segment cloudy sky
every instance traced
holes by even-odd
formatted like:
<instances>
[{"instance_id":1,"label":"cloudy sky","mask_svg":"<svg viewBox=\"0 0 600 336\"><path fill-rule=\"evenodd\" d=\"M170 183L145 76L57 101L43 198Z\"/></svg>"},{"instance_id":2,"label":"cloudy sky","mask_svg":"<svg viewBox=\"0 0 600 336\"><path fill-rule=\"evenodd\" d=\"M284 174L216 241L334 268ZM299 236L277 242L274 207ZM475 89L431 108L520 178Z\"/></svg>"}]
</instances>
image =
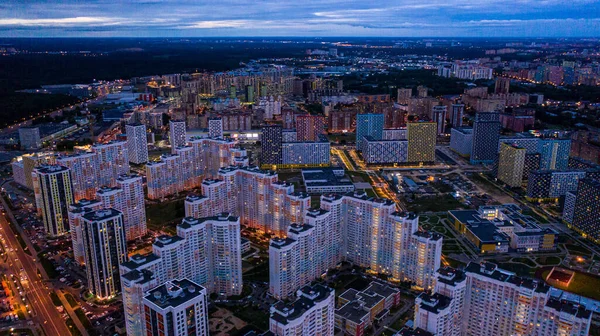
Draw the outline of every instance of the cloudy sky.
<instances>
[{"instance_id":1,"label":"cloudy sky","mask_svg":"<svg viewBox=\"0 0 600 336\"><path fill-rule=\"evenodd\" d=\"M75 36L106 37L155 37L250 36L320 36L479 37L545 37L600 36L600 0L346 0L242 0L8 0L0 0L0 37L71 37Z\"/></svg>"}]
</instances>

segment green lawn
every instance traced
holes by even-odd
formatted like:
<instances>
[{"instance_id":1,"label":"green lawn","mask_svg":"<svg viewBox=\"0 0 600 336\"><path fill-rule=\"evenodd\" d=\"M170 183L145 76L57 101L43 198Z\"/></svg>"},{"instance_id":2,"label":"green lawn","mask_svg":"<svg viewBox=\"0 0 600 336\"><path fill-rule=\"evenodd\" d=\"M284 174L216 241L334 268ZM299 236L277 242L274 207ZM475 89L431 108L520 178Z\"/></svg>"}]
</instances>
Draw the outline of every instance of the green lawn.
<instances>
[{"instance_id":1,"label":"green lawn","mask_svg":"<svg viewBox=\"0 0 600 336\"><path fill-rule=\"evenodd\" d=\"M539 257L535 260L541 265L555 265L559 264L562 260L562 258L553 256L549 256L551 257Z\"/></svg>"},{"instance_id":2,"label":"green lawn","mask_svg":"<svg viewBox=\"0 0 600 336\"><path fill-rule=\"evenodd\" d=\"M265 312L250 305L244 307L239 306L229 307L224 307L231 311L237 317L243 320L247 323L255 326L263 330L269 330L269 313Z\"/></svg>"},{"instance_id":3,"label":"green lawn","mask_svg":"<svg viewBox=\"0 0 600 336\"><path fill-rule=\"evenodd\" d=\"M515 262L522 263L530 267L535 267L537 266L533 261L528 258L513 258L512 261Z\"/></svg>"},{"instance_id":4,"label":"green lawn","mask_svg":"<svg viewBox=\"0 0 600 336\"><path fill-rule=\"evenodd\" d=\"M430 212L428 211L436 212L460 209L463 207L461 203L453 197L447 194L431 197L425 197L413 200L413 202L406 202L406 205L409 211L416 212Z\"/></svg>"},{"instance_id":5,"label":"green lawn","mask_svg":"<svg viewBox=\"0 0 600 336\"><path fill-rule=\"evenodd\" d=\"M577 254L591 256L591 252L586 248L578 245L570 244L565 244L565 246L569 251L572 254Z\"/></svg>"},{"instance_id":6,"label":"green lawn","mask_svg":"<svg viewBox=\"0 0 600 336\"><path fill-rule=\"evenodd\" d=\"M535 274L535 269L532 268L521 264L516 264L508 262L504 263L498 263L498 266L503 269L513 272L520 276L526 276L531 277Z\"/></svg>"},{"instance_id":7,"label":"green lawn","mask_svg":"<svg viewBox=\"0 0 600 336\"><path fill-rule=\"evenodd\" d=\"M77 301L71 294L67 293L66 295L65 293L65 297L71 307L73 307L73 308L79 305L79 303Z\"/></svg>"},{"instance_id":8,"label":"green lawn","mask_svg":"<svg viewBox=\"0 0 600 336\"><path fill-rule=\"evenodd\" d=\"M58 307L58 306L62 306L62 303L60 299L56 293L55 292L51 292L50 295L50 297L54 305Z\"/></svg>"},{"instance_id":9,"label":"green lawn","mask_svg":"<svg viewBox=\"0 0 600 336\"><path fill-rule=\"evenodd\" d=\"M55 268L53 264L45 257L43 257L41 253L39 255L38 253L38 258L49 278L55 278L59 275Z\"/></svg>"},{"instance_id":10,"label":"green lawn","mask_svg":"<svg viewBox=\"0 0 600 336\"><path fill-rule=\"evenodd\" d=\"M558 288L564 290L583 296L596 300L600 300L600 277L594 276L590 274L578 272L575 272L574 277L568 288L563 286L557 285L552 285ZM550 273L550 268L542 273L542 278L546 280L546 276Z\"/></svg>"},{"instance_id":11,"label":"green lawn","mask_svg":"<svg viewBox=\"0 0 600 336\"><path fill-rule=\"evenodd\" d=\"M149 228L155 230L160 230L167 224L176 224L185 216L184 199L174 201L161 203L157 204L147 204L146 207L147 223Z\"/></svg>"},{"instance_id":12,"label":"green lawn","mask_svg":"<svg viewBox=\"0 0 600 336\"><path fill-rule=\"evenodd\" d=\"M75 310L75 313L82 324L86 330L92 328L92 326L89 320L85 315L85 312L80 308L79 308Z\"/></svg>"}]
</instances>

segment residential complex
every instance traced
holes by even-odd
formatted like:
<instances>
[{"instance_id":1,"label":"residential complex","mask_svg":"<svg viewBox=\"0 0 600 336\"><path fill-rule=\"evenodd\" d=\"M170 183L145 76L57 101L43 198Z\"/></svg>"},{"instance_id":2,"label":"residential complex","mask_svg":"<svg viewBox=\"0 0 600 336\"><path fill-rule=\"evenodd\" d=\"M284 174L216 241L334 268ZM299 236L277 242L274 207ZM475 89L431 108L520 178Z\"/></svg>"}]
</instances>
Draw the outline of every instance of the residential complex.
<instances>
[{"instance_id":1,"label":"residential complex","mask_svg":"<svg viewBox=\"0 0 600 336\"><path fill-rule=\"evenodd\" d=\"M217 216L201 218L186 217L177 227L177 235L171 236L164 235L157 238L152 246L152 252L145 255L133 255L129 261L121 263L121 277L125 307L125 316L128 335L144 335L136 320L142 312L142 294L151 287L163 284L168 280L186 278L206 288L207 293L216 293L223 296L240 295L242 288L242 280L240 234L240 218L224 213Z\"/></svg>"},{"instance_id":2,"label":"residential complex","mask_svg":"<svg viewBox=\"0 0 600 336\"><path fill-rule=\"evenodd\" d=\"M185 121L181 121L169 120L169 140L171 147L171 153L175 154L175 149L179 147L185 146L187 142L186 131L186 125Z\"/></svg>"},{"instance_id":3,"label":"residential complex","mask_svg":"<svg viewBox=\"0 0 600 336\"><path fill-rule=\"evenodd\" d=\"M476 114L476 119L473 125L472 147L470 159L471 164L484 163L493 163L496 159L497 153L494 149L498 144L501 125L499 121L499 113L495 112L491 112L485 113L481 112Z\"/></svg>"},{"instance_id":4,"label":"residential complex","mask_svg":"<svg viewBox=\"0 0 600 336\"><path fill-rule=\"evenodd\" d=\"M514 273L501 269L497 265L487 262L478 263L470 262L464 271L447 268L440 269L434 294L420 294L415 303L415 315L414 326L435 335L576 335L584 336L588 334L591 324L592 312L579 302L569 301L553 294L552 288L540 281L518 277Z\"/></svg>"},{"instance_id":5,"label":"residential complex","mask_svg":"<svg viewBox=\"0 0 600 336\"><path fill-rule=\"evenodd\" d=\"M307 212L304 224L292 224L288 230L287 237L272 240L269 248L270 272L270 293L277 298L286 298L298 288L315 279L341 261L346 260L356 265L367 268L370 272L390 275L394 281L413 281L418 288L433 288L435 280L432 276L440 264L442 240L441 235L418 230L418 215L396 212L394 203L387 200L369 198L363 193L357 192L343 195L322 195L321 200L321 209L312 209Z\"/></svg>"},{"instance_id":6,"label":"residential complex","mask_svg":"<svg viewBox=\"0 0 600 336\"><path fill-rule=\"evenodd\" d=\"M304 286L297 291L297 300L287 304L281 301L274 304L270 310L269 330L276 336L299 335L334 335L335 317L334 313L335 303L335 291L331 288L319 284L312 286Z\"/></svg>"},{"instance_id":7,"label":"residential complex","mask_svg":"<svg viewBox=\"0 0 600 336\"><path fill-rule=\"evenodd\" d=\"M501 143L498 162L498 179L502 182L511 187L521 187L523 176L523 171L525 166L526 154L526 149L513 144L513 145L506 143Z\"/></svg>"}]
</instances>

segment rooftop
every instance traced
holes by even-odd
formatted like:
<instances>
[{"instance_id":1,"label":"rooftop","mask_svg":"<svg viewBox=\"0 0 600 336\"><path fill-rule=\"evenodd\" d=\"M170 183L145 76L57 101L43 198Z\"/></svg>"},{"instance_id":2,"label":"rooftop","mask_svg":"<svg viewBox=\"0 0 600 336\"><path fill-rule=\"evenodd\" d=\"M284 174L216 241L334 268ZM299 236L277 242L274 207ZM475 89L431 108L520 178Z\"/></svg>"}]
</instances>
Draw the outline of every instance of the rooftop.
<instances>
[{"instance_id":1,"label":"rooftop","mask_svg":"<svg viewBox=\"0 0 600 336\"><path fill-rule=\"evenodd\" d=\"M307 285L298 290L298 299L292 303L285 303L281 301L274 304L271 308L271 318L281 324L285 324L300 317L317 303L327 299L334 295L334 289L318 284L313 286Z\"/></svg>"},{"instance_id":2,"label":"rooftop","mask_svg":"<svg viewBox=\"0 0 600 336\"><path fill-rule=\"evenodd\" d=\"M106 209L96 210L98 211L89 212L83 215L83 218L90 221L97 221L106 220L123 214L119 211L112 208L107 208L109 209L104 208Z\"/></svg>"},{"instance_id":3,"label":"rooftop","mask_svg":"<svg viewBox=\"0 0 600 336\"><path fill-rule=\"evenodd\" d=\"M143 300L153 304L163 309L170 307L174 308L184 304L189 301L198 297L198 296L205 295L206 291L205 288L187 279L180 280L172 280L147 292Z\"/></svg>"}]
</instances>

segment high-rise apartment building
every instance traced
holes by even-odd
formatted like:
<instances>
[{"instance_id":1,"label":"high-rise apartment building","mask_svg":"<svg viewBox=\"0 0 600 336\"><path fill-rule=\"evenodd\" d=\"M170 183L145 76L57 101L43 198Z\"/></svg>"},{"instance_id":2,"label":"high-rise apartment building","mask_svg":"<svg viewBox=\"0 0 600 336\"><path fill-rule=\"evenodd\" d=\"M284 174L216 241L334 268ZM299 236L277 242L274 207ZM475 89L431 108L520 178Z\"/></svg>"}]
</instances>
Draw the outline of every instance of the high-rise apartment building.
<instances>
[{"instance_id":1,"label":"high-rise apartment building","mask_svg":"<svg viewBox=\"0 0 600 336\"><path fill-rule=\"evenodd\" d=\"M97 153L77 153L79 154L68 155L59 157L56 159L57 163L70 169L73 186L73 192L75 200L77 201L85 198L90 199L94 198L96 190L98 187L99 165Z\"/></svg>"},{"instance_id":2,"label":"high-rise apartment building","mask_svg":"<svg viewBox=\"0 0 600 336\"><path fill-rule=\"evenodd\" d=\"M135 239L143 236L147 233L146 220L146 216L144 196L143 181L141 176L136 174L122 174L117 179L117 184L122 191L122 202L123 208L118 210L122 211L124 215L124 223L126 238L129 240Z\"/></svg>"},{"instance_id":3,"label":"high-rise apartment building","mask_svg":"<svg viewBox=\"0 0 600 336\"><path fill-rule=\"evenodd\" d=\"M224 168L219 171L219 179L225 181L222 186L227 194L227 207L237 209L233 213L241 217L242 223L251 227L280 236L285 235L290 224L302 222L304 214L310 207L310 196L305 193L296 193L292 184L279 182L277 174L272 171L261 170L255 167L240 167L233 166Z\"/></svg>"},{"instance_id":4,"label":"high-rise apartment building","mask_svg":"<svg viewBox=\"0 0 600 336\"><path fill-rule=\"evenodd\" d=\"M69 232L69 227L68 212L69 206L75 202L71 177L69 168L58 165L43 165L34 169L32 173L32 180L35 197L37 211L38 215L42 216L46 233L51 236L57 236L65 234Z\"/></svg>"},{"instance_id":5,"label":"high-rise apartment building","mask_svg":"<svg viewBox=\"0 0 600 336\"><path fill-rule=\"evenodd\" d=\"M25 127L20 127L18 131L19 135L19 140L21 149L26 150L36 150L41 148L42 146L39 127L33 126L23 126Z\"/></svg>"},{"instance_id":6,"label":"high-rise apartment building","mask_svg":"<svg viewBox=\"0 0 600 336\"><path fill-rule=\"evenodd\" d=\"M476 114L476 119L473 126L473 135L471 155L470 159L471 164L484 163L493 163L496 159L498 154L496 149L498 145L499 137L501 126L499 119L499 113L495 112L481 112Z\"/></svg>"},{"instance_id":7,"label":"high-rise apartment building","mask_svg":"<svg viewBox=\"0 0 600 336\"><path fill-rule=\"evenodd\" d=\"M186 125L185 121L181 120L169 120L169 140L171 147L171 153L175 154L175 149L186 145L187 141Z\"/></svg>"},{"instance_id":8,"label":"high-rise apartment building","mask_svg":"<svg viewBox=\"0 0 600 336\"><path fill-rule=\"evenodd\" d=\"M438 234L418 230L418 215L397 212L394 203L388 200L368 198L364 193L357 192L344 195L325 195L320 198L323 209L313 209L308 211L305 216L304 224L294 224L289 227L287 238L272 239L269 250L270 259L270 293L277 298L287 298L298 288L313 280L342 260L347 260L374 273L387 274L395 281L412 281L417 288L432 289L435 284L435 273L441 262L442 237Z\"/></svg>"},{"instance_id":9,"label":"high-rise apartment building","mask_svg":"<svg viewBox=\"0 0 600 336\"><path fill-rule=\"evenodd\" d=\"M464 114L465 105L463 104L452 104L451 107L450 122L451 120L452 127L462 127L463 121L462 121Z\"/></svg>"},{"instance_id":10,"label":"high-rise apartment building","mask_svg":"<svg viewBox=\"0 0 600 336\"><path fill-rule=\"evenodd\" d=\"M406 105L411 97L412 97L412 88L399 88L401 89L397 89L397 103L400 104Z\"/></svg>"},{"instance_id":11,"label":"high-rise apartment building","mask_svg":"<svg viewBox=\"0 0 600 336\"><path fill-rule=\"evenodd\" d=\"M84 264L85 260L82 230L82 221L81 219L84 214L104 208L102 202L98 200L81 199L76 203L69 206L68 218L73 248L74 260L80 264Z\"/></svg>"},{"instance_id":12,"label":"high-rise apartment building","mask_svg":"<svg viewBox=\"0 0 600 336\"><path fill-rule=\"evenodd\" d=\"M572 227L576 230L581 233L587 238L596 242L600 242L600 181L588 178L584 178L579 181L577 189L575 202L572 214ZM565 208L567 208L566 201L565 202Z\"/></svg>"},{"instance_id":13,"label":"high-rise apartment building","mask_svg":"<svg viewBox=\"0 0 600 336\"><path fill-rule=\"evenodd\" d=\"M184 205L185 216L188 217L200 218L209 216L209 213L213 210L209 206L210 202L208 197L201 195L190 195L185 198Z\"/></svg>"},{"instance_id":14,"label":"high-rise apartment building","mask_svg":"<svg viewBox=\"0 0 600 336\"><path fill-rule=\"evenodd\" d=\"M407 124L408 154L408 162L416 163L435 162L435 148L437 137L437 124L433 122L411 122Z\"/></svg>"},{"instance_id":15,"label":"high-rise apartment building","mask_svg":"<svg viewBox=\"0 0 600 336\"><path fill-rule=\"evenodd\" d=\"M98 184L100 186L116 186L116 179L123 174L129 174L130 169L129 162L129 154L127 142L123 141L113 141L105 144L96 144L92 145L92 152L96 153L98 157L98 168L99 173Z\"/></svg>"},{"instance_id":16,"label":"high-rise apartment building","mask_svg":"<svg viewBox=\"0 0 600 336\"><path fill-rule=\"evenodd\" d=\"M207 119L208 127L208 133L209 137L214 138L223 138L223 122L222 118L218 117L211 117Z\"/></svg>"},{"instance_id":17,"label":"high-rise apartment building","mask_svg":"<svg viewBox=\"0 0 600 336\"><path fill-rule=\"evenodd\" d=\"M182 171L183 167L181 163L180 156L176 154L162 154L160 160L146 163L146 171L148 195L148 199L161 199L169 195L176 194L184 190L184 184L182 178Z\"/></svg>"},{"instance_id":18,"label":"high-rise apartment building","mask_svg":"<svg viewBox=\"0 0 600 336\"><path fill-rule=\"evenodd\" d=\"M240 231L240 225L239 218L224 213L214 217L198 218L186 217L177 228L177 235L173 236L164 235L157 238L152 247L152 253L132 256L130 260L121 264L121 275L126 326L128 335L143 336L143 329L139 327L139 316L143 311L143 293L153 287L174 279L186 278L206 288L208 293L216 293L226 296L239 295L242 289Z\"/></svg>"},{"instance_id":19,"label":"high-rise apartment building","mask_svg":"<svg viewBox=\"0 0 600 336\"><path fill-rule=\"evenodd\" d=\"M539 140L538 149L538 153L540 153L540 169L545 170L563 170L568 168L568 163L571 145L571 139L564 139L544 138Z\"/></svg>"},{"instance_id":20,"label":"high-rise apartment building","mask_svg":"<svg viewBox=\"0 0 600 336\"><path fill-rule=\"evenodd\" d=\"M495 88L494 92L497 94L507 94L509 93L510 83L510 78L502 77L497 77L497 78L495 82Z\"/></svg>"},{"instance_id":21,"label":"high-rise apartment building","mask_svg":"<svg viewBox=\"0 0 600 336\"><path fill-rule=\"evenodd\" d=\"M445 133L446 128L447 110L447 106L441 105L437 105L439 106L433 106L432 111L432 121L436 123L437 125L437 134L440 135Z\"/></svg>"},{"instance_id":22,"label":"high-rise apartment building","mask_svg":"<svg viewBox=\"0 0 600 336\"><path fill-rule=\"evenodd\" d=\"M510 187L521 187L523 176L523 172L525 165L526 149L518 146L505 143L501 143L498 162L498 179Z\"/></svg>"},{"instance_id":23,"label":"high-rise apartment building","mask_svg":"<svg viewBox=\"0 0 600 336\"><path fill-rule=\"evenodd\" d=\"M85 213L81 218L82 234L88 286L90 292L100 299L109 299L114 297L121 292L121 280L119 272L119 265L127 260L127 249L124 229L123 224L123 214L119 211L107 208L99 210Z\"/></svg>"},{"instance_id":24,"label":"high-rise apartment building","mask_svg":"<svg viewBox=\"0 0 600 336\"><path fill-rule=\"evenodd\" d=\"M318 284L313 286L305 286L297 291L297 300L291 303L278 302L271 307L270 328L270 332L277 336L298 335L333 335L335 324L335 291L331 288Z\"/></svg>"},{"instance_id":25,"label":"high-rise apartment building","mask_svg":"<svg viewBox=\"0 0 600 336\"><path fill-rule=\"evenodd\" d=\"M577 188L579 180L586 177L586 171L579 170L567 171L557 171L538 170L530 172L529 179L527 186L527 198L534 200L555 200L569 192L574 192Z\"/></svg>"},{"instance_id":26,"label":"high-rise apartment building","mask_svg":"<svg viewBox=\"0 0 600 336\"><path fill-rule=\"evenodd\" d=\"M261 167L269 167L275 166L282 163L282 127L279 125L267 125L262 128L261 143L261 159L260 161Z\"/></svg>"},{"instance_id":27,"label":"high-rise apartment building","mask_svg":"<svg viewBox=\"0 0 600 336\"><path fill-rule=\"evenodd\" d=\"M320 135L324 134L326 121L324 116L314 115L298 115L296 118L297 141L303 142L304 141L318 141Z\"/></svg>"},{"instance_id":28,"label":"high-rise apartment building","mask_svg":"<svg viewBox=\"0 0 600 336\"><path fill-rule=\"evenodd\" d=\"M362 146L365 136L371 136L375 140L379 140L383 139L384 118L384 114L367 113L369 114L356 114L356 146L358 150L363 150Z\"/></svg>"},{"instance_id":29,"label":"high-rise apartment building","mask_svg":"<svg viewBox=\"0 0 600 336\"><path fill-rule=\"evenodd\" d=\"M129 158L129 162L136 164L140 164L148 162L148 148L147 141L146 126L142 124L136 123L138 124L130 124L126 125L127 145Z\"/></svg>"},{"instance_id":30,"label":"high-rise apartment building","mask_svg":"<svg viewBox=\"0 0 600 336\"><path fill-rule=\"evenodd\" d=\"M209 336L207 292L205 288L185 278L180 280L173 279L157 287L150 289L146 294L143 300L143 308L142 315L136 318L145 321L141 326L140 334L147 335L199 336Z\"/></svg>"},{"instance_id":31,"label":"high-rise apartment building","mask_svg":"<svg viewBox=\"0 0 600 336\"><path fill-rule=\"evenodd\" d=\"M541 336L560 335L587 335L590 329L592 313L580 300L564 298L553 292L550 287L541 281L518 277L514 273L503 270L488 262L477 263L471 262L463 271L447 268L440 268L436 288L433 294L422 293L415 301L415 314L414 327L436 335L467 335L471 336L486 335L537 335Z\"/></svg>"}]
</instances>

